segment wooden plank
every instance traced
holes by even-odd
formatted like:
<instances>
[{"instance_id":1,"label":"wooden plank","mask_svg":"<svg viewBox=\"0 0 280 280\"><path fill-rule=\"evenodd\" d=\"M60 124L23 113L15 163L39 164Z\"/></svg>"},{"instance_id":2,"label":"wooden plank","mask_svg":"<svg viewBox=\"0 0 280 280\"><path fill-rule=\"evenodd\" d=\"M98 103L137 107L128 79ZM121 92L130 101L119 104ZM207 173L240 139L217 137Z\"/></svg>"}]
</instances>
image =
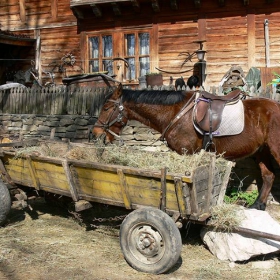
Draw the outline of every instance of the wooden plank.
<instances>
[{"instance_id":1,"label":"wooden plank","mask_svg":"<svg viewBox=\"0 0 280 280\"><path fill-rule=\"evenodd\" d=\"M160 208L164 213L166 210L166 180L167 168L165 167L161 169L161 195L160 204Z\"/></svg>"},{"instance_id":2,"label":"wooden plank","mask_svg":"<svg viewBox=\"0 0 280 280\"><path fill-rule=\"evenodd\" d=\"M219 196L217 200L217 205L221 205L223 203L225 194L227 187L228 183L232 168L232 167L236 164L230 161L227 164L226 171L224 175L222 184Z\"/></svg>"},{"instance_id":3,"label":"wooden plank","mask_svg":"<svg viewBox=\"0 0 280 280\"><path fill-rule=\"evenodd\" d=\"M210 211L210 208L212 200L212 193L214 185L215 171L216 171L215 166L216 157L213 155L212 154L209 167L209 171L208 188L207 197L205 205L205 211L208 212Z\"/></svg>"},{"instance_id":4,"label":"wooden plank","mask_svg":"<svg viewBox=\"0 0 280 280\"><path fill-rule=\"evenodd\" d=\"M19 0L20 14L20 18L22 23L25 23L26 21L26 9L25 0Z\"/></svg>"},{"instance_id":5,"label":"wooden plank","mask_svg":"<svg viewBox=\"0 0 280 280\"><path fill-rule=\"evenodd\" d=\"M62 161L62 165L65 172L65 174L69 187L69 188L73 201L75 201L75 202L79 200L78 194L75 186L74 181L72 177L68 161L66 159Z\"/></svg>"},{"instance_id":6,"label":"wooden plank","mask_svg":"<svg viewBox=\"0 0 280 280\"><path fill-rule=\"evenodd\" d=\"M188 206L187 201L186 203L185 197L183 191L183 183L181 177L175 177L174 180L174 186L175 188L178 205L179 211L181 216L186 218L186 216L191 214L191 210Z\"/></svg>"},{"instance_id":7,"label":"wooden plank","mask_svg":"<svg viewBox=\"0 0 280 280\"><path fill-rule=\"evenodd\" d=\"M121 166L107 164L103 164L92 162L87 162L80 160L81 161L73 160L69 160L69 162L75 166L77 166L92 169L96 169L101 170L99 169L115 172L116 168L120 168L122 169L124 173L128 173L134 175L149 177L157 178L161 178L161 175L159 171L150 171L146 169L134 168L133 167ZM182 176L182 181L188 183L192 182L192 178L187 176ZM169 173L165 176L167 180L173 180L176 175L176 174Z\"/></svg>"},{"instance_id":8,"label":"wooden plank","mask_svg":"<svg viewBox=\"0 0 280 280\"><path fill-rule=\"evenodd\" d=\"M248 67L249 69L254 66L255 66L256 46L256 38L255 31L256 33L255 20L255 14L248 14L247 17L247 32L248 40L247 38L248 50Z\"/></svg>"},{"instance_id":9,"label":"wooden plank","mask_svg":"<svg viewBox=\"0 0 280 280\"><path fill-rule=\"evenodd\" d=\"M36 190L40 190L40 183L37 176L36 171L31 158L28 155L27 160L28 166L31 178L32 178L33 184Z\"/></svg>"},{"instance_id":10,"label":"wooden plank","mask_svg":"<svg viewBox=\"0 0 280 280\"><path fill-rule=\"evenodd\" d=\"M59 0L51 0L51 10L52 20L57 20L58 13L57 8L58 8L58 4L57 1Z\"/></svg>"},{"instance_id":11,"label":"wooden plank","mask_svg":"<svg viewBox=\"0 0 280 280\"><path fill-rule=\"evenodd\" d=\"M88 197L96 197L109 199L113 199L123 202L123 197L121 193L119 180L119 176L114 172L103 171L91 169L86 170L82 168L75 167L76 177L79 181L79 187L78 191L80 197L84 197L85 194ZM131 204L135 204L158 207L161 187L160 180L147 177L140 177L126 173L125 176L129 197ZM174 189L174 181L167 181L167 203L166 208L174 211L178 211L178 205Z\"/></svg>"},{"instance_id":12,"label":"wooden plank","mask_svg":"<svg viewBox=\"0 0 280 280\"><path fill-rule=\"evenodd\" d=\"M123 169L118 169L117 172L119 176L120 182L120 187L123 198L123 201L126 209L131 209L131 203L128 192L128 188L125 176L122 170Z\"/></svg>"}]
</instances>

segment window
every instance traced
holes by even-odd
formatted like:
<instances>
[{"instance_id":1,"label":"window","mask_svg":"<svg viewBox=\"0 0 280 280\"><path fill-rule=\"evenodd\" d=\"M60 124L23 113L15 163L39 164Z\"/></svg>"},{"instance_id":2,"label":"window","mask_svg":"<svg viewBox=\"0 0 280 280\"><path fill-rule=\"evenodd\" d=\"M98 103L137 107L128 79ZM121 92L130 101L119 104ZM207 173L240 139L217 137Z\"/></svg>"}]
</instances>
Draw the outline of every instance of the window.
<instances>
[{"instance_id":1,"label":"window","mask_svg":"<svg viewBox=\"0 0 280 280\"><path fill-rule=\"evenodd\" d=\"M91 35L88 37L89 49L89 72L108 71L110 75L117 75L117 77L123 81L136 81L139 77L144 75L150 71L150 31L134 31L128 32L112 32L112 34L106 34ZM121 60L118 61L117 58L125 59L128 63L129 67L127 67L123 64L124 67L120 67Z\"/></svg>"},{"instance_id":2,"label":"window","mask_svg":"<svg viewBox=\"0 0 280 280\"><path fill-rule=\"evenodd\" d=\"M90 57L89 68L90 72L108 71L110 73L108 74L113 74L112 59L113 50L112 37L111 35L108 35L104 36L99 36L91 37L89 38L90 48Z\"/></svg>"},{"instance_id":3,"label":"window","mask_svg":"<svg viewBox=\"0 0 280 280\"><path fill-rule=\"evenodd\" d=\"M150 33L142 33L138 32L140 33L125 34L124 39L125 37L125 58L129 63L130 67L126 74L126 79L131 79L133 80L140 76L144 75L150 71Z\"/></svg>"}]
</instances>

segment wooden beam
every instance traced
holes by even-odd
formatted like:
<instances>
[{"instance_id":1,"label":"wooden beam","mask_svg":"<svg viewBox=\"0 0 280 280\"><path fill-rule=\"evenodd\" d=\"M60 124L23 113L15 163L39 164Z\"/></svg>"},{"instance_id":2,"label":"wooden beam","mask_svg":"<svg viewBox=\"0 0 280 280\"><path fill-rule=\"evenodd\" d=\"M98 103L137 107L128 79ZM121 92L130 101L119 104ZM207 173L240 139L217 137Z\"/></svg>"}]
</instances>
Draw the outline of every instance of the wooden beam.
<instances>
[{"instance_id":1,"label":"wooden beam","mask_svg":"<svg viewBox=\"0 0 280 280\"><path fill-rule=\"evenodd\" d=\"M35 40L36 39L28 38L23 38L9 35L1 34L0 35L0 43L12 45L21 46L34 46Z\"/></svg>"},{"instance_id":2,"label":"wooden beam","mask_svg":"<svg viewBox=\"0 0 280 280\"><path fill-rule=\"evenodd\" d=\"M120 16L121 15L121 11L118 4L116 3L111 3L111 5L113 9L113 11L116 16Z\"/></svg>"},{"instance_id":3,"label":"wooden beam","mask_svg":"<svg viewBox=\"0 0 280 280\"><path fill-rule=\"evenodd\" d=\"M194 0L194 4L196 8L200 8L201 4L201 1L199 0Z\"/></svg>"},{"instance_id":4,"label":"wooden beam","mask_svg":"<svg viewBox=\"0 0 280 280\"><path fill-rule=\"evenodd\" d=\"M158 0L152 0L152 7L155 12L159 12L160 10L160 9L159 5Z\"/></svg>"},{"instance_id":5,"label":"wooden beam","mask_svg":"<svg viewBox=\"0 0 280 280\"><path fill-rule=\"evenodd\" d=\"M172 9L175 10L177 10L178 9L177 0L170 0L170 4Z\"/></svg>"},{"instance_id":6,"label":"wooden beam","mask_svg":"<svg viewBox=\"0 0 280 280\"><path fill-rule=\"evenodd\" d=\"M138 0L131 0L132 5L134 9L135 10L139 10L140 6Z\"/></svg>"},{"instance_id":7,"label":"wooden beam","mask_svg":"<svg viewBox=\"0 0 280 280\"><path fill-rule=\"evenodd\" d=\"M26 21L26 14L25 5L26 7L25 2L25 0L20 0L19 2L20 14L20 18L21 22L25 23Z\"/></svg>"},{"instance_id":8,"label":"wooden beam","mask_svg":"<svg viewBox=\"0 0 280 280\"><path fill-rule=\"evenodd\" d=\"M248 64L248 69L249 69L255 65L256 65L256 33L255 35L256 29L256 19L255 14L248 14L247 17L247 36L248 36L247 40L248 44L247 48Z\"/></svg>"},{"instance_id":9,"label":"wooden beam","mask_svg":"<svg viewBox=\"0 0 280 280\"><path fill-rule=\"evenodd\" d=\"M52 20L56 20L57 18L57 3L58 5L57 1L59 0L52 0L51 3L51 10Z\"/></svg>"},{"instance_id":10,"label":"wooden beam","mask_svg":"<svg viewBox=\"0 0 280 280\"><path fill-rule=\"evenodd\" d=\"M71 8L73 13L77 19L83 19L84 17L83 13L81 11L78 7L73 7Z\"/></svg>"},{"instance_id":11,"label":"wooden beam","mask_svg":"<svg viewBox=\"0 0 280 280\"><path fill-rule=\"evenodd\" d=\"M220 5L221 7L225 5L225 0L218 0L219 7Z\"/></svg>"},{"instance_id":12,"label":"wooden beam","mask_svg":"<svg viewBox=\"0 0 280 280\"><path fill-rule=\"evenodd\" d=\"M95 16L97 17L101 17L102 16L102 12L100 8L98 7L96 6L98 5L93 4L91 5L90 5Z\"/></svg>"}]
</instances>

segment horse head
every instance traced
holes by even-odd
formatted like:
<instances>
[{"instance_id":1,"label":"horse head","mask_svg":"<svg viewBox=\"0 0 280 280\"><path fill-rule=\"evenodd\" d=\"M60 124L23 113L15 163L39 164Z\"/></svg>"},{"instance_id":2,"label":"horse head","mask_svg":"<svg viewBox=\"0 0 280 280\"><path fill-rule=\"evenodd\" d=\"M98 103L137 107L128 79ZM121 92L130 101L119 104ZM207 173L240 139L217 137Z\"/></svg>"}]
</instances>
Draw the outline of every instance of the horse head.
<instances>
[{"instance_id":1,"label":"horse head","mask_svg":"<svg viewBox=\"0 0 280 280\"><path fill-rule=\"evenodd\" d=\"M122 84L120 84L113 93L108 96L103 107L101 111L98 119L95 124L92 132L95 139L100 139L106 144L112 142L115 138L119 138L119 135L122 129L126 124L128 120L125 113L124 107L121 100L122 92Z\"/></svg>"}]
</instances>

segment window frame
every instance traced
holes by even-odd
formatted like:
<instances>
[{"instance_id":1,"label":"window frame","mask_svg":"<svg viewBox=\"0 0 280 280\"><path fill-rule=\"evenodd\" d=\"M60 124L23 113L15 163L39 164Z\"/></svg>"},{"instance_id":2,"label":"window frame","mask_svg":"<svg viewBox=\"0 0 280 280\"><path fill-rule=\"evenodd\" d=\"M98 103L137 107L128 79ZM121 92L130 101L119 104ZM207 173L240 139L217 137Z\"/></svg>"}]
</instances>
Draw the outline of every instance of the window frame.
<instances>
[{"instance_id":1,"label":"window frame","mask_svg":"<svg viewBox=\"0 0 280 280\"><path fill-rule=\"evenodd\" d=\"M145 57L149 57L149 66L151 72L152 67L151 62L153 60L152 55L152 51L153 41L152 43L153 35L152 37L153 32L152 27L147 28L128 29L116 30L99 31L93 32L88 32L85 34L84 41L86 51L84 53L84 68L86 72L90 73L91 65L90 67L91 61L98 60L99 64L99 69L102 69L102 62L104 59L103 55L102 40L102 36L112 36L112 57L109 57L112 59L120 57L121 58L135 58L135 78L130 80L126 78L128 69L124 66L125 68L121 74L121 82L130 84L131 83L137 83L140 76L140 58ZM149 54L140 55L140 45L139 34L142 33L149 33ZM132 56L127 55L126 49L127 45L125 41L126 34L135 34L135 54ZM91 58L90 37L99 37L99 45L98 58ZM119 73L118 72L120 64L117 59L113 64L113 74ZM122 44L119 43L121 40ZM103 70L99 70L100 72Z\"/></svg>"}]
</instances>

